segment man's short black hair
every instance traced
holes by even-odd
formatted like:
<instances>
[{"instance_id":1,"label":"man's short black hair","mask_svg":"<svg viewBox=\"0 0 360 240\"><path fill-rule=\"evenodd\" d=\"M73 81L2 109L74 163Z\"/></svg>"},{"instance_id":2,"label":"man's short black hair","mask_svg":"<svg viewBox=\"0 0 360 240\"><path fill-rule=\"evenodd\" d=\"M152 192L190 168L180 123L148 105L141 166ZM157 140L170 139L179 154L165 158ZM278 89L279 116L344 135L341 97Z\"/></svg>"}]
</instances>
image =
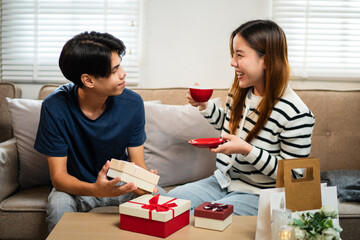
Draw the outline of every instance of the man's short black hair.
<instances>
[{"instance_id":1,"label":"man's short black hair","mask_svg":"<svg viewBox=\"0 0 360 240\"><path fill-rule=\"evenodd\" d=\"M120 57L124 56L126 48L122 41L108 33L101 33L92 31L91 33L85 32L81 33L75 36L65 44L60 55L59 62L59 66L64 76L69 80L80 87L84 86L81 81L81 75L85 73L95 77L108 77L111 73L111 60L112 52L117 52Z\"/></svg>"}]
</instances>

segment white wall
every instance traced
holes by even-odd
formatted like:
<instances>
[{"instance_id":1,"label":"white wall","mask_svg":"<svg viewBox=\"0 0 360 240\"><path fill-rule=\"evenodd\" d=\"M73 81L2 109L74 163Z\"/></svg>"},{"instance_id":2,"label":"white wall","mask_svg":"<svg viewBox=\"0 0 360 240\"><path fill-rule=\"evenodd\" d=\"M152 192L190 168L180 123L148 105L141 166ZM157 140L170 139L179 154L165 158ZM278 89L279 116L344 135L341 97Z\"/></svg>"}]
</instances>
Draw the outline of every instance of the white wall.
<instances>
[{"instance_id":1,"label":"white wall","mask_svg":"<svg viewBox=\"0 0 360 240\"><path fill-rule=\"evenodd\" d=\"M265 19L270 17L270 0L148 0L141 0L142 4L141 39L141 51L139 73L140 87L154 88L163 87L189 87L195 82L212 87L221 88L229 88L233 80L234 72L230 66L229 37L234 29L246 21L260 18ZM299 81L291 84L295 88L360 89L360 83ZM41 85L35 85L19 84L23 92L23 98L36 98Z\"/></svg>"},{"instance_id":2,"label":"white wall","mask_svg":"<svg viewBox=\"0 0 360 240\"><path fill-rule=\"evenodd\" d=\"M261 0L241 0L143 0L142 23L141 35L142 39L140 66L140 87L184 87L191 86L194 82L213 87L229 87L233 79L234 72L230 66L229 39L231 32L241 24L248 20L260 18L269 18L269 1Z\"/></svg>"}]
</instances>

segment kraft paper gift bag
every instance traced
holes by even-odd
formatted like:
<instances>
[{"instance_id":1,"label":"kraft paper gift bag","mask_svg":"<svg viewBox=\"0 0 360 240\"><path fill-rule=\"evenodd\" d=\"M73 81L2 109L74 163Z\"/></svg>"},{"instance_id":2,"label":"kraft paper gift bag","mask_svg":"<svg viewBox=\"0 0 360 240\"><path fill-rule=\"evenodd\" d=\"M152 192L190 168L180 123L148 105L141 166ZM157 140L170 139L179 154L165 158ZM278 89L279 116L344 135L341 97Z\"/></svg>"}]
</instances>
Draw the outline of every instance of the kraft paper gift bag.
<instances>
[{"instance_id":1,"label":"kraft paper gift bag","mask_svg":"<svg viewBox=\"0 0 360 240\"><path fill-rule=\"evenodd\" d=\"M281 160L278 162L277 179L277 188L265 189L260 190L260 192L256 236L256 240L266 239L267 240L271 239L271 215L272 209L279 208L284 208L291 209L293 212L314 209L320 209L322 204L320 180L320 163L319 159L313 158L302 158L298 159ZM295 179L292 177L294 172L299 172L299 169L306 169L303 173L303 178L299 179ZM335 189L335 201L336 199L336 187Z\"/></svg>"},{"instance_id":2,"label":"kraft paper gift bag","mask_svg":"<svg viewBox=\"0 0 360 240\"><path fill-rule=\"evenodd\" d=\"M320 182L321 184L320 175L320 160L317 158L300 158L298 159L288 159L280 160L278 163L276 186L277 188L284 187L285 189L286 208L292 210L293 212L298 211L303 211L313 209L321 209L321 190ZM305 170L303 173L303 178L295 179L293 177L294 172L298 169Z\"/></svg>"}]
</instances>

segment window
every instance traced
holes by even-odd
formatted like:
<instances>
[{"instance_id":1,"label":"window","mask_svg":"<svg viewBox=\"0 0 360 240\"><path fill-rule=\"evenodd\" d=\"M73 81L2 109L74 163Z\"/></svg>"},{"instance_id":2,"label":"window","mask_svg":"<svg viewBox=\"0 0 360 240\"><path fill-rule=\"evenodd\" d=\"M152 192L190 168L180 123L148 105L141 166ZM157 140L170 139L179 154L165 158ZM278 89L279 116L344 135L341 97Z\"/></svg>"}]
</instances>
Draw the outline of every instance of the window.
<instances>
[{"instance_id":1,"label":"window","mask_svg":"<svg viewBox=\"0 0 360 240\"><path fill-rule=\"evenodd\" d=\"M123 60L123 66L127 73L127 84L136 85L138 80L139 26L140 5L139 0L2 0L1 7L1 71L3 80L18 83L63 83L68 82L62 75L58 65L58 59L62 48L66 41L80 32L88 31L107 32L122 40L127 48L126 54Z\"/></svg>"},{"instance_id":2,"label":"window","mask_svg":"<svg viewBox=\"0 0 360 240\"><path fill-rule=\"evenodd\" d=\"M312 79L317 80L356 81L360 81L360 0L294 0L290 1L282 0L272 0L272 9L273 19L282 27L286 34L288 42L289 58L291 69L296 78Z\"/></svg>"}]
</instances>

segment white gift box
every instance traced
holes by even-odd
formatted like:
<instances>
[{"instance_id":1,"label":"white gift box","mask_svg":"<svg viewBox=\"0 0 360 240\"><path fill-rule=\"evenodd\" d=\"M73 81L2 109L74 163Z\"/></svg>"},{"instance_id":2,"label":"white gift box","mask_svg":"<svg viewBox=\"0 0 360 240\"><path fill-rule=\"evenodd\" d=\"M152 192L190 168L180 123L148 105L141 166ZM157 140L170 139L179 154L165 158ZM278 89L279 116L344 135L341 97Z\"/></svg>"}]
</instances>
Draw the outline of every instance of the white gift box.
<instances>
[{"instance_id":1,"label":"white gift box","mask_svg":"<svg viewBox=\"0 0 360 240\"><path fill-rule=\"evenodd\" d=\"M139 188L149 192L153 192L159 180L160 176L152 173L132 163L125 161L121 160L111 159L110 167L106 175L112 178L120 177L121 181L127 183L132 182Z\"/></svg>"}]
</instances>

